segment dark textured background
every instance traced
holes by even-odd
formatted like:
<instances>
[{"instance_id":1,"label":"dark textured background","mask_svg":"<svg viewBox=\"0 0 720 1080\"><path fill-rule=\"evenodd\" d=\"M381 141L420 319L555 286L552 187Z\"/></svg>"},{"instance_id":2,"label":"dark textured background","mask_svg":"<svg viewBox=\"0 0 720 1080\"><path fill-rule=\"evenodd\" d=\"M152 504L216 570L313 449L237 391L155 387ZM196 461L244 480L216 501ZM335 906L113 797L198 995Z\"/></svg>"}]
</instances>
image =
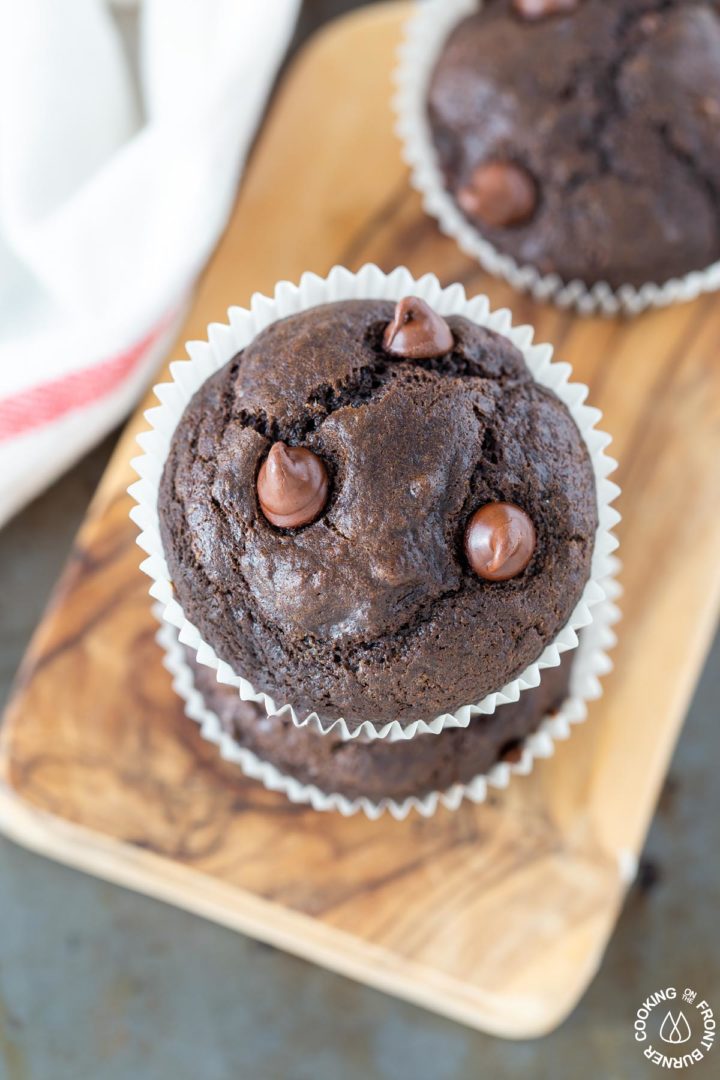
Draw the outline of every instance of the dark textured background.
<instances>
[{"instance_id":1,"label":"dark textured background","mask_svg":"<svg viewBox=\"0 0 720 1080\"><path fill-rule=\"evenodd\" d=\"M647 994L668 983L694 986L720 1012L720 786L715 778L719 758L720 637L709 658L671 767L642 863L600 973L575 1013L556 1033L542 1040L511 1044L479 1034L334 975L193 916L53 864L0 840L0 1080L382 1080L565 1079L624 1080L662 1075L662 1070L644 1061L631 1035L634 1012ZM114 443L113 435L0 533L0 705ZM306 0L295 43L331 15L358 5L351 0ZM720 1044L691 1076L720 1076Z\"/></svg>"}]
</instances>

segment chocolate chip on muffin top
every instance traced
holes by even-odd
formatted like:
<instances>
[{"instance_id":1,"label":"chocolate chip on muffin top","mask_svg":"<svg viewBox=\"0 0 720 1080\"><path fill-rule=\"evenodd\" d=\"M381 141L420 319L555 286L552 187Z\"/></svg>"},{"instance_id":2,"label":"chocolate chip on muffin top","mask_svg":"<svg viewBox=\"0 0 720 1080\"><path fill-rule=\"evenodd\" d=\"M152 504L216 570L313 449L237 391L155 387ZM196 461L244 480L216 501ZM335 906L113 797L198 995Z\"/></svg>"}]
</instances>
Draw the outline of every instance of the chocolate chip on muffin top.
<instances>
[{"instance_id":1,"label":"chocolate chip on muffin top","mask_svg":"<svg viewBox=\"0 0 720 1080\"><path fill-rule=\"evenodd\" d=\"M428 104L431 131L447 187L468 220L502 253L566 280L577 278L589 284L604 280L614 287L664 281L710 265L720 258L720 5L712 0L485 0L480 9L459 23L443 47L430 82Z\"/></svg>"},{"instance_id":2,"label":"chocolate chip on muffin top","mask_svg":"<svg viewBox=\"0 0 720 1080\"><path fill-rule=\"evenodd\" d=\"M459 316L443 319L416 298L398 304L363 299L328 304L274 323L202 386L189 404L175 432L161 482L159 511L164 548L178 600L218 655L277 701L330 720L343 715L351 728L366 720L412 722L479 701L528 667L565 624L588 579L597 520L594 478L587 448L564 404L532 379L521 354L508 340Z\"/></svg>"}]
</instances>

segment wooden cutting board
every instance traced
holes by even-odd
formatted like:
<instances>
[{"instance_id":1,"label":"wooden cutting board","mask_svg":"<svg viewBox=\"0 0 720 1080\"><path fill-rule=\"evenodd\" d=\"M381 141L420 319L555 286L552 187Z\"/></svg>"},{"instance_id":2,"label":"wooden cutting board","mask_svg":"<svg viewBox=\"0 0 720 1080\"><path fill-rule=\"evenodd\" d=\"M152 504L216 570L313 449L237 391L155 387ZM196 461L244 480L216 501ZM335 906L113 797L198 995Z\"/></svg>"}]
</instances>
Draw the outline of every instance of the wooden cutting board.
<instances>
[{"instance_id":1,"label":"wooden cutting board","mask_svg":"<svg viewBox=\"0 0 720 1080\"><path fill-rule=\"evenodd\" d=\"M578 318L531 302L485 276L424 216L401 161L389 105L392 62L407 4L390 4L348 16L316 37L285 76L253 155L230 225L205 275L173 356L234 304L246 304L253 290L271 291L277 279L373 260L387 270L400 263L489 294L494 306L510 305L518 322L532 322L590 388L620 460L624 617L614 671L588 722L549 760L482 805L405 821L349 819L293 806L222 763L183 714L162 666L126 493L141 413L131 421L90 508L70 560L19 674L1 735L0 827L22 844L77 867L171 902L491 1033L520 1037L547 1032L570 1011L598 967L650 821L660 785L714 626L720 597L720 514L717 477L720 458L720 306L715 296L625 322Z\"/></svg>"}]
</instances>

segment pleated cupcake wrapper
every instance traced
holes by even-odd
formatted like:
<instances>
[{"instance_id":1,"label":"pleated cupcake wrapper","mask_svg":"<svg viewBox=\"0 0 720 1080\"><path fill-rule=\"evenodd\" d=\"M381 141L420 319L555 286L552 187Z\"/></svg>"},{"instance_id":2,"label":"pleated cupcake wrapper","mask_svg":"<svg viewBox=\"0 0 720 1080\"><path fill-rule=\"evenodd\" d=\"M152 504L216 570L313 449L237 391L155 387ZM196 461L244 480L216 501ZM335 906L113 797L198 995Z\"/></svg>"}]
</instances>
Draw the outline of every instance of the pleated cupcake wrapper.
<instances>
[{"instance_id":1,"label":"pleated cupcake wrapper","mask_svg":"<svg viewBox=\"0 0 720 1080\"><path fill-rule=\"evenodd\" d=\"M450 727L466 727L474 716L492 713L498 705L518 700L520 693L539 684L542 669L559 665L562 653L578 646L578 631L592 624L595 609L605 596L604 584L612 574L611 554L618 545L611 531L620 516L611 505L620 490L608 478L617 465L605 452L611 437L595 429L602 413L584 404L588 387L569 381L570 365L552 361L552 347L532 344L533 330L528 326L513 327L508 309L491 312L486 296L468 299L458 283L444 289L432 273L415 280L406 268L399 268L387 275L374 265L365 265L357 274L336 266L325 279L307 272L297 285L279 282L272 297L254 294L249 309L230 308L228 324L211 324L207 340L187 343L190 360L171 363L172 382L158 385L154 392L162 404L145 412L152 429L137 436L144 453L132 463L141 479L128 489L137 504L130 513L140 530L138 542L148 555L141 568L153 579L149 594L163 606L163 619L178 628L180 642L192 648L199 662L216 670L219 681L236 687L241 698L262 704L269 716L286 712L297 726L311 725L325 734L331 730L345 740L356 737L406 739L420 732L436 734ZM160 537L157 503L160 479L174 430L196 390L272 322L323 303L358 298L397 300L407 295L418 295L442 315L459 314L510 339L522 352L535 380L554 391L569 409L587 445L595 474L599 517L590 578L568 622L534 663L500 689L479 702L442 714L429 721L376 723L369 719L355 727L349 727L344 718L322 719L315 712L299 715L291 703L274 700L269 694L256 690L251 681L221 660L185 615L175 596Z\"/></svg>"},{"instance_id":2,"label":"pleated cupcake wrapper","mask_svg":"<svg viewBox=\"0 0 720 1080\"><path fill-rule=\"evenodd\" d=\"M396 90L394 104L397 120L396 129L403 145L404 157L411 170L411 182L422 197L425 211L436 219L442 232L454 239L465 253L478 261L484 269L541 302L551 302L561 308L575 309L579 314L636 315L646 310L697 298L701 294L720 289L720 260L707 268L658 284L650 282L638 287L628 284L614 288L604 281L590 286L576 279L566 283L556 274L543 274L533 266L521 265L488 242L466 219L447 190L437 160L427 116L427 94L430 78L441 49L454 26L463 18L482 7L480 0L425 0L417 5L406 25L395 74Z\"/></svg>"},{"instance_id":3,"label":"pleated cupcake wrapper","mask_svg":"<svg viewBox=\"0 0 720 1080\"><path fill-rule=\"evenodd\" d=\"M608 579L606 586L607 598L598 605L593 623L583 633L573 664L570 682L570 694L558 711L546 717L537 730L523 741L521 756L517 762L499 762L485 774L476 776L468 783L457 783L442 792L438 790L400 800L390 797L374 800L364 796L352 799L338 792L327 792L284 773L237 742L222 726L220 719L207 705L201 693L195 686L194 673L187 661L175 627L163 620L162 604L154 606L155 613L162 625L156 637L165 654L163 663L173 677L173 688L185 704L185 715L198 724L203 738L217 746L223 759L238 765L246 776L258 781L271 791L282 792L292 803L309 805L318 811L336 811L348 817L360 812L374 820L386 813L400 821L414 811L424 817L431 817L441 805L455 811L465 799L477 804L484 802L491 790L506 788L513 774L526 775L532 771L536 760L553 756L556 741L568 739L573 726L587 719L588 703L602 695L600 679L613 668L608 653L615 643L614 625L621 615L614 601L621 592L615 580Z\"/></svg>"}]
</instances>

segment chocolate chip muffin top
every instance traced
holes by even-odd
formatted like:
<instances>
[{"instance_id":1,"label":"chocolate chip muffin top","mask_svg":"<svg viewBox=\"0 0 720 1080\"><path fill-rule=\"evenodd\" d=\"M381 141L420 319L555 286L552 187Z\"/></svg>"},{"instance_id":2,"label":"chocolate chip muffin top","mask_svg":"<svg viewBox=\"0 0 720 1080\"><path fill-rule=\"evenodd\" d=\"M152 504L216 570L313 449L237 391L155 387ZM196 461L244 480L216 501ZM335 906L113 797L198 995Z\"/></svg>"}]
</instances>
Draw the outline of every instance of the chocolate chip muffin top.
<instances>
[{"instance_id":1,"label":"chocolate chip muffin top","mask_svg":"<svg viewBox=\"0 0 720 1080\"><path fill-rule=\"evenodd\" d=\"M585 444L563 403L532 379L521 354L508 340L461 317L440 318L419 302L358 300L324 305L272 324L198 390L176 428L161 482L158 507L165 553L179 603L218 655L281 704L291 702L302 715L315 710L326 720L343 716L351 728L365 720L408 723L473 703L501 687L535 660L566 622L588 579L597 521L594 475ZM291 508L304 521L287 527L271 523ZM499 512L477 524L476 510L497 503Z\"/></svg>"},{"instance_id":2,"label":"chocolate chip muffin top","mask_svg":"<svg viewBox=\"0 0 720 1080\"><path fill-rule=\"evenodd\" d=\"M709 265L720 258L720 4L710 0L485 0L481 9L458 24L444 46L430 82L428 103L430 127L447 187L470 222L502 253L568 280L607 281L614 287L666 280Z\"/></svg>"}]
</instances>

